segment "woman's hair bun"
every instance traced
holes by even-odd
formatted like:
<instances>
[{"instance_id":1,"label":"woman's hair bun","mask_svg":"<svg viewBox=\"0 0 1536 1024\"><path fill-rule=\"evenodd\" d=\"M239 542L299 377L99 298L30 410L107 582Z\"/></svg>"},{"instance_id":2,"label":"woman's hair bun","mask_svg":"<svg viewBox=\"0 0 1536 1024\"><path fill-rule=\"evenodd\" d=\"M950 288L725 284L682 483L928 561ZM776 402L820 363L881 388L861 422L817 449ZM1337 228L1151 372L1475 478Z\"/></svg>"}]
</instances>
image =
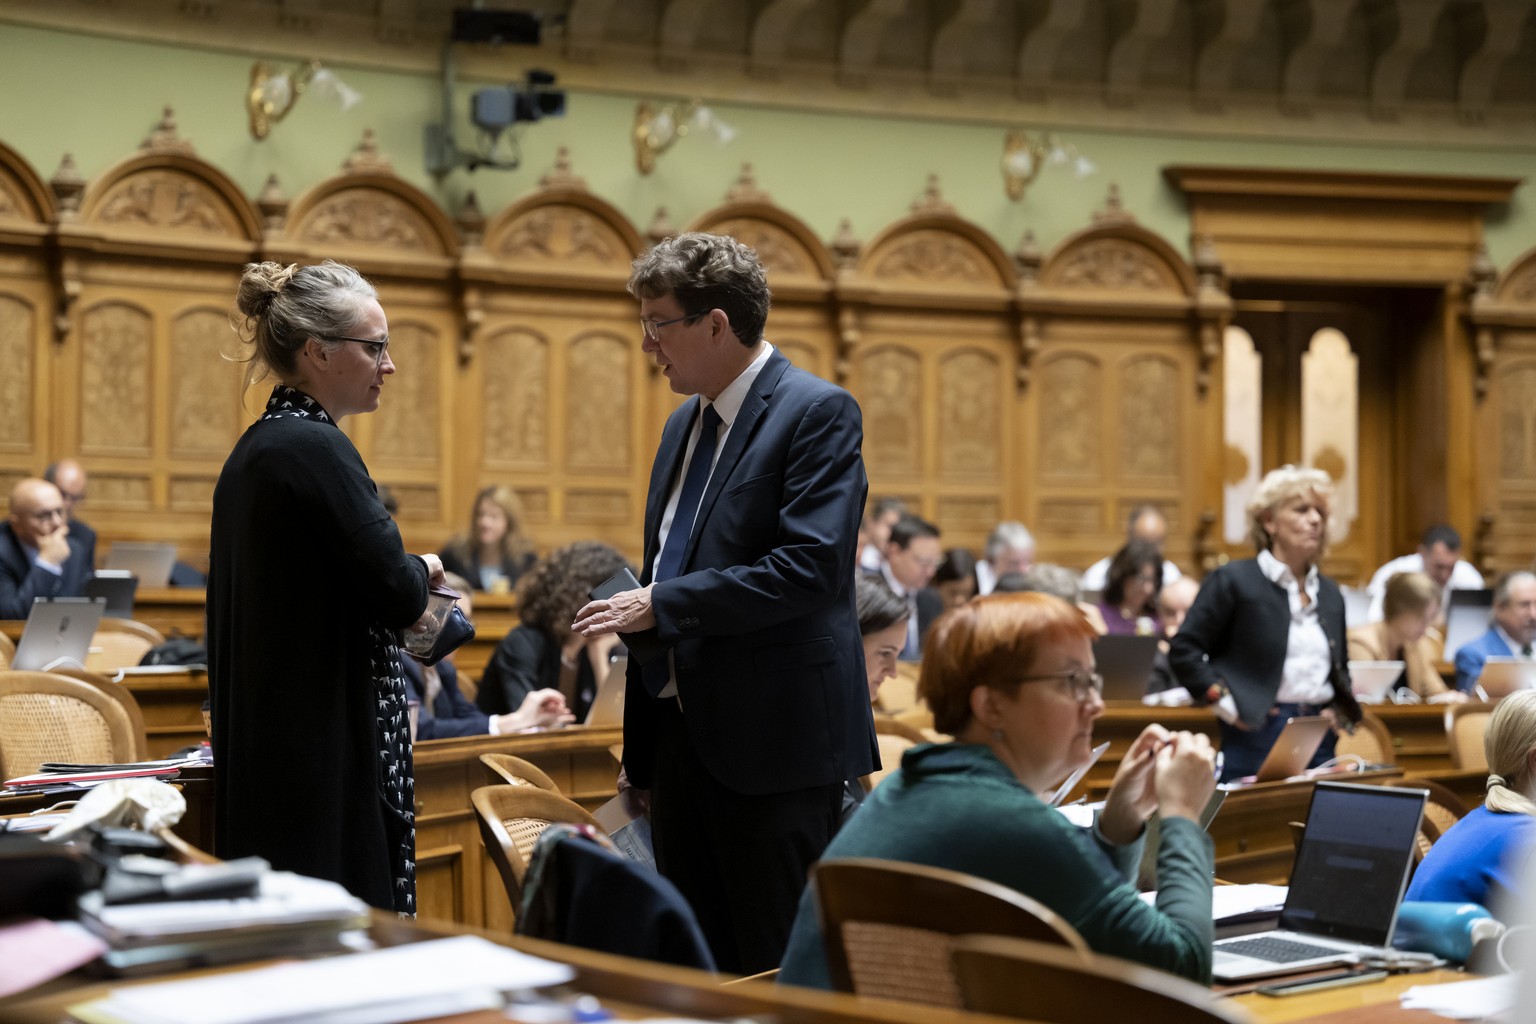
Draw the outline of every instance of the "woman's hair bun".
<instances>
[{"instance_id":1,"label":"woman's hair bun","mask_svg":"<svg viewBox=\"0 0 1536 1024\"><path fill-rule=\"evenodd\" d=\"M260 263L246 264L237 295L237 306L243 314L249 317L264 317L270 309L272 303L299 269L298 264L283 265L269 261Z\"/></svg>"}]
</instances>

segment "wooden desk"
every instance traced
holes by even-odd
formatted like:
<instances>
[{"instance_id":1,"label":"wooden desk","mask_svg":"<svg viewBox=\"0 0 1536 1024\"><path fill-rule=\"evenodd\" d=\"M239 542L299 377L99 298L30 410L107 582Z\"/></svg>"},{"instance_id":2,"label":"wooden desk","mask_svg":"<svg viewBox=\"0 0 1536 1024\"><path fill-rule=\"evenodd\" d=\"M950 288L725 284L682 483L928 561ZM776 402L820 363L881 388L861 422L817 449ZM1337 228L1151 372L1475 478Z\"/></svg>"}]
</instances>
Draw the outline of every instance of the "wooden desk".
<instances>
[{"instance_id":1,"label":"wooden desk","mask_svg":"<svg viewBox=\"0 0 1536 1024\"><path fill-rule=\"evenodd\" d=\"M1231 1002L1247 1011L1261 1024L1278 1024L1295 1021L1309 1021L1315 1024L1417 1024L1443 1023L1446 1019L1425 1011L1402 1009L1398 1001L1400 994L1417 985L1429 985L1468 980L1468 975L1447 968L1423 973L1394 975L1376 982L1279 998L1251 993L1232 997Z\"/></svg>"},{"instance_id":2,"label":"wooden desk","mask_svg":"<svg viewBox=\"0 0 1536 1024\"><path fill-rule=\"evenodd\" d=\"M183 840L200 850L208 851L214 848L213 834L214 780L212 767L185 768L172 783L181 790L187 804L186 813L172 831ZM57 793L41 794L0 792L0 817L25 814L51 807L62 801L79 799L79 795L70 795Z\"/></svg>"},{"instance_id":3,"label":"wooden desk","mask_svg":"<svg viewBox=\"0 0 1536 1024\"><path fill-rule=\"evenodd\" d=\"M205 669L190 667L151 667L142 669L125 669L114 679L128 689L138 703L144 720L149 758L163 758L180 749L201 743L207 736L201 708L208 697L208 685Z\"/></svg>"}]
</instances>

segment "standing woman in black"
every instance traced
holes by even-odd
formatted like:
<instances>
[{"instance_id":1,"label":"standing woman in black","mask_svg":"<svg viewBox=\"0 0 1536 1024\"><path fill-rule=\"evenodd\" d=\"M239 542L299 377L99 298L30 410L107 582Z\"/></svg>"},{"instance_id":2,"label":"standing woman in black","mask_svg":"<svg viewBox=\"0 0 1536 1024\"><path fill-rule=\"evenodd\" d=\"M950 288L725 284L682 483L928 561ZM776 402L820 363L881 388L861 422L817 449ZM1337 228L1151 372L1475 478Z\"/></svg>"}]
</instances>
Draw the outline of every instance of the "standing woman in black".
<instances>
[{"instance_id":1,"label":"standing woman in black","mask_svg":"<svg viewBox=\"0 0 1536 1024\"><path fill-rule=\"evenodd\" d=\"M1351 729L1361 716L1348 677L1344 603L1337 583L1321 574L1318 566L1325 549L1332 488L1324 471L1287 465L1265 475L1248 504L1249 531L1258 553L1255 559L1228 562L1207 576L1169 651L1172 668L1198 704L1210 704L1220 721L1223 781L1254 775L1289 718L1323 714ZM1330 731L1312 762L1313 767L1334 756L1335 736Z\"/></svg>"},{"instance_id":2,"label":"standing woman in black","mask_svg":"<svg viewBox=\"0 0 1536 1024\"><path fill-rule=\"evenodd\" d=\"M429 583L442 579L437 555L409 556L357 450L337 424L343 417L377 410L384 382L396 370L388 352L388 324L373 287L351 268L330 261L309 267L247 264L236 299L252 351L247 382L269 375L278 380L261 418L242 435L223 468L214 496L207 598L209 667L216 780L216 851L222 858L262 855L277 868L334 880L377 908L415 912L412 760L398 638L427 608Z\"/></svg>"}]
</instances>

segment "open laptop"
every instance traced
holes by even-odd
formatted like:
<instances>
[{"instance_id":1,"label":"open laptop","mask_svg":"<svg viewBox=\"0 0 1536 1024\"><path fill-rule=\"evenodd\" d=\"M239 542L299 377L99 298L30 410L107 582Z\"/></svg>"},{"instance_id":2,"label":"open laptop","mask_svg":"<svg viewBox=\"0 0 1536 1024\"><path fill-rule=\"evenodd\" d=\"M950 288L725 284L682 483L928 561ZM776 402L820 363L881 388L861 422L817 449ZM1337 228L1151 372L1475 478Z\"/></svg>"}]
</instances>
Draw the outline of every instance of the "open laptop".
<instances>
[{"instance_id":1,"label":"open laptop","mask_svg":"<svg viewBox=\"0 0 1536 1024\"><path fill-rule=\"evenodd\" d=\"M1354 694L1360 703L1378 704L1385 701L1392 686L1403 674L1405 662L1394 660L1373 661L1365 660L1350 660L1348 664L1349 675Z\"/></svg>"},{"instance_id":2,"label":"open laptop","mask_svg":"<svg viewBox=\"0 0 1536 1024\"><path fill-rule=\"evenodd\" d=\"M1301 774L1305 771L1331 728L1329 721L1321 716L1307 716L1290 718L1255 775L1253 782L1281 781Z\"/></svg>"},{"instance_id":3,"label":"open laptop","mask_svg":"<svg viewBox=\"0 0 1536 1024\"><path fill-rule=\"evenodd\" d=\"M83 668L94 636L105 610L105 600L100 598L38 598L33 604L11 662L11 668L18 670L44 671L60 666Z\"/></svg>"},{"instance_id":4,"label":"open laptop","mask_svg":"<svg viewBox=\"0 0 1536 1024\"><path fill-rule=\"evenodd\" d=\"M1451 590L1446 613L1446 631L1443 655L1444 661L1451 662L1461 647L1483 635L1488 630L1493 606L1493 590Z\"/></svg>"},{"instance_id":5,"label":"open laptop","mask_svg":"<svg viewBox=\"0 0 1536 1024\"><path fill-rule=\"evenodd\" d=\"M1319 781L1315 786L1304 832L1291 875L1291 882L1277 930L1217 941L1213 947L1213 976L1225 982L1305 971L1332 964L1357 962L1363 957L1378 955L1390 945L1398 908L1408 880L1417 833L1427 794L1423 790Z\"/></svg>"},{"instance_id":6,"label":"open laptop","mask_svg":"<svg viewBox=\"0 0 1536 1024\"><path fill-rule=\"evenodd\" d=\"M169 585L170 576L176 560L177 550L175 544L128 542L112 543L106 559L106 569L126 571L137 577L141 587L162 588Z\"/></svg>"},{"instance_id":7,"label":"open laptop","mask_svg":"<svg viewBox=\"0 0 1536 1024\"><path fill-rule=\"evenodd\" d=\"M1476 683L1476 689L1485 701L1492 702L1500 700L1519 690L1536 688L1536 662L1511 656L1488 656Z\"/></svg>"},{"instance_id":8,"label":"open laptop","mask_svg":"<svg viewBox=\"0 0 1536 1024\"><path fill-rule=\"evenodd\" d=\"M1157 636L1106 635L1097 638L1094 643L1096 670L1104 679L1103 699L1112 700L1141 702L1145 693L1157 652Z\"/></svg>"},{"instance_id":9,"label":"open laptop","mask_svg":"<svg viewBox=\"0 0 1536 1024\"><path fill-rule=\"evenodd\" d=\"M106 601L105 615L114 618L131 619L138 579L131 573L121 570L111 570L103 569L94 573L86 580L83 588L85 598L101 597Z\"/></svg>"},{"instance_id":10,"label":"open laptop","mask_svg":"<svg viewBox=\"0 0 1536 1024\"><path fill-rule=\"evenodd\" d=\"M582 724L593 727L622 727L626 687L627 655L620 655L611 661L606 675L598 684L596 692Z\"/></svg>"}]
</instances>

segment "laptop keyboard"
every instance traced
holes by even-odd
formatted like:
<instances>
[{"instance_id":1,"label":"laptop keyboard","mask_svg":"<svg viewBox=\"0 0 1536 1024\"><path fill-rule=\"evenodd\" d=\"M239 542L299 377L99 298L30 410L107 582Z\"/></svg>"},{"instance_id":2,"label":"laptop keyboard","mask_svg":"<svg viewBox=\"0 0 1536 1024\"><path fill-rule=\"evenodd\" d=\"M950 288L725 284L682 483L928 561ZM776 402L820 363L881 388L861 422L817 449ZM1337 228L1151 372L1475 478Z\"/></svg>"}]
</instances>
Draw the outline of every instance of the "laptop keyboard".
<instances>
[{"instance_id":1,"label":"laptop keyboard","mask_svg":"<svg viewBox=\"0 0 1536 1024\"><path fill-rule=\"evenodd\" d=\"M1337 948L1325 947L1273 937L1257 937L1224 942L1216 947L1217 952L1231 953L1274 963L1291 963L1310 959L1341 955Z\"/></svg>"}]
</instances>

